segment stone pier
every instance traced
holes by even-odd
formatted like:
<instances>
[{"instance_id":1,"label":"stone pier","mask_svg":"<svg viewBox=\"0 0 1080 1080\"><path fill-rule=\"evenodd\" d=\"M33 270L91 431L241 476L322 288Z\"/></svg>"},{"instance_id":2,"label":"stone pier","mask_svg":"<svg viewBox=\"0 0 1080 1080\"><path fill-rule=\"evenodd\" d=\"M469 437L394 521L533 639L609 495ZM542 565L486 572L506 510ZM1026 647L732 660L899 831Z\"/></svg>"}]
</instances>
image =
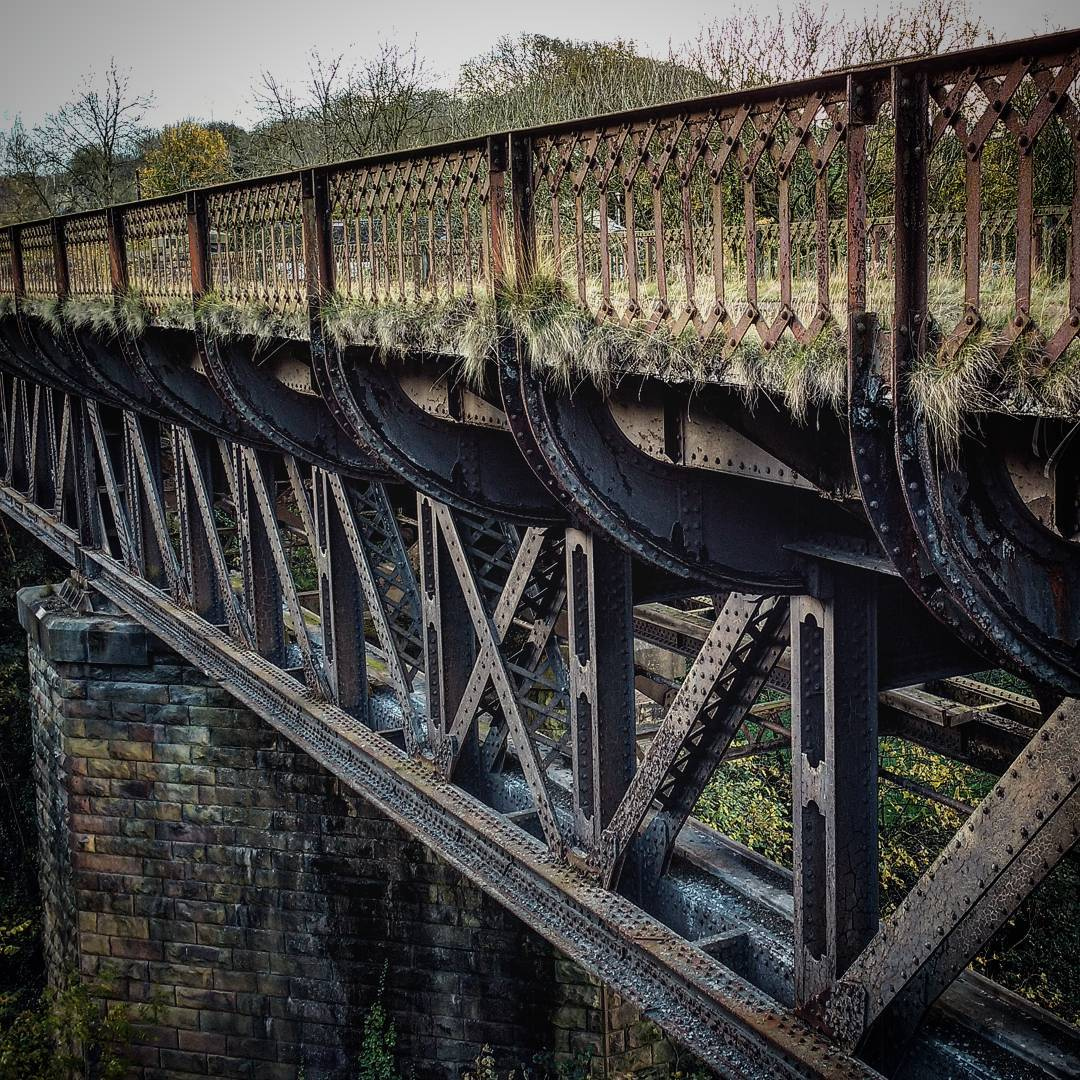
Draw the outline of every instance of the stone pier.
<instances>
[{"instance_id":1,"label":"stone pier","mask_svg":"<svg viewBox=\"0 0 1080 1080\"><path fill-rule=\"evenodd\" d=\"M454 1078L490 1046L499 1073L524 1066L568 1076L668 1075L676 1055L655 1027L284 738L144 629L97 600L91 613L74 612L48 587L22 590L18 615L29 636L46 955L53 984L73 976L106 981L108 996L131 1003L157 1002L155 1022L139 1024L135 1075L142 1078L245 1077L275 1080L356 1076L364 1021L385 977L383 1000L397 1030L396 1052L402 1076Z\"/></svg>"}]
</instances>

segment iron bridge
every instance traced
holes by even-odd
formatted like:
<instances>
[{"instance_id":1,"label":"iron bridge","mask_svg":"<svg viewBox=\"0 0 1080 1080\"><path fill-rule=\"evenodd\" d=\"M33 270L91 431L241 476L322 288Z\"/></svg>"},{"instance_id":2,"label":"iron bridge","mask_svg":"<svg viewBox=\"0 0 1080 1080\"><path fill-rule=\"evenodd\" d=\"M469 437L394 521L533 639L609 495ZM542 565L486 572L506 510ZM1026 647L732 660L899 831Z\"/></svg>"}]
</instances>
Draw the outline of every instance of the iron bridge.
<instances>
[{"instance_id":1,"label":"iron bridge","mask_svg":"<svg viewBox=\"0 0 1080 1080\"><path fill-rule=\"evenodd\" d=\"M0 233L0 507L70 563L80 586L117 604L726 1076L1076 1075L1076 1034L964 969L1077 841L1080 813L1080 453L1076 414L1043 391L1080 351L1080 33L1075 32L290 173L14 226ZM1000 778L950 843L894 912L879 912L878 741L896 735ZM791 748L795 871L789 875L691 819L704 786L725 759ZM988 358L990 391L970 401L951 436L922 385L967 363L976 344ZM991 667L1016 672L1033 690L1021 697L968 678ZM545 280L559 301L540 311L529 288ZM545 327L576 333L563 357ZM1009 182L990 196L990 158ZM467 349L462 326L488 338Z\"/></svg>"}]
</instances>

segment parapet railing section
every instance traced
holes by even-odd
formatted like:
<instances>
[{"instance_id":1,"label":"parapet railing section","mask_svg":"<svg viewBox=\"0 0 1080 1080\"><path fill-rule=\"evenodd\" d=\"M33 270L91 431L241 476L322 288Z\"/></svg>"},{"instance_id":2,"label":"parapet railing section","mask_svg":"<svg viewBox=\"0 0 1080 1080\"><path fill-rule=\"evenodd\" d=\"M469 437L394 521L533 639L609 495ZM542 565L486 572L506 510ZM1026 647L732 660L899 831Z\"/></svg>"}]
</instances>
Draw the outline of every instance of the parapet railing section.
<instances>
[{"instance_id":1,"label":"parapet railing section","mask_svg":"<svg viewBox=\"0 0 1080 1080\"><path fill-rule=\"evenodd\" d=\"M159 316L172 305L183 303L190 308L192 293L191 265L188 228L187 204L183 195L120 208L114 214L115 228L110 234L110 243L118 254L116 261L118 272L112 283L117 290L129 289L144 301L153 315Z\"/></svg>"},{"instance_id":2,"label":"parapet railing section","mask_svg":"<svg viewBox=\"0 0 1080 1080\"><path fill-rule=\"evenodd\" d=\"M1079 31L1048 37L721 96L328 166L8 228L0 233L0 292L21 301L138 294L153 320L211 293L224 302L298 316L332 294L374 308L479 297L504 273L511 290L542 275L601 323L714 341L727 353L748 342L769 349L788 339L806 343L830 328L844 332L849 312L870 308L889 325L901 273L917 276L912 302L929 310L941 336L957 344L987 329L1001 357L1022 337L1035 341L1052 362L1074 341L1079 325L1080 118L1076 97ZM897 266L898 230L916 256L913 267ZM312 281L313 237L329 254Z\"/></svg>"},{"instance_id":3,"label":"parapet railing section","mask_svg":"<svg viewBox=\"0 0 1080 1080\"><path fill-rule=\"evenodd\" d=\"M265 182L255 182L209 191L203 198L196 194L192 200L205 206L205 224L208 231L207 256L209 275L206 285L222 299L237 305L259 304L278 316L305 309L304 266L305 253L302 226L302 196L300 175L292 175Z\"/></svg>"},{"instance_id":4,"label":"parapet railing section","mask_svg":"<svg viewBox=\"0 0 1080 1080\"><path fill-rule=\"evenodd\" d=\"M76 298L90 298L106 296L111 292L111 280L109 258L109 216L107 211L98 211L65 219L61 222L63 255L66 260L68 289L69 295Z\"/></svg>"},{"instance_id":5,"label":"parapet railing section","mask_svg":"<svg viewBox=\"0 0 1080 1080\"><path fill-rule=\"evenodd\" d=\"M492 250L496 233L488 219L492 171L487 140L478 140L400 157L327 169L328 211L331 220L333 281L339 296L374 304L416 302L463 295L470 298L490 283L493 273ZM496 170L497 201L501 207L502 170Z\"/></svg>"},{"instance_id":6,"label":"parapet railing section","mask_svg":"<svg viewBox=\"0 0 1080 1080\"><path fill-rule=\"evenodd\" d=\"M572 282L577 299L598 318L665 328L676 337L692 326L699 336L724 335L733 348L749 331L765 305L772 308L764 336L774 338L786 328L798 337L810 331L807 324L830 317L829 201L834 158L842 160L848 109L845 77L833 77L779 96L733 96L693 107L549 129L531 135L533 203L538 261L549 259L556 273ZM796 312L791 233L795 216L812 219L815 287ZM757 223L762 216L776 225L778 263L772 289L764 288ZM590 273L589 248L596 249L599 274ZM649 240L645 252L639 252L639 229Z\"/></svg>"}]
</instances>

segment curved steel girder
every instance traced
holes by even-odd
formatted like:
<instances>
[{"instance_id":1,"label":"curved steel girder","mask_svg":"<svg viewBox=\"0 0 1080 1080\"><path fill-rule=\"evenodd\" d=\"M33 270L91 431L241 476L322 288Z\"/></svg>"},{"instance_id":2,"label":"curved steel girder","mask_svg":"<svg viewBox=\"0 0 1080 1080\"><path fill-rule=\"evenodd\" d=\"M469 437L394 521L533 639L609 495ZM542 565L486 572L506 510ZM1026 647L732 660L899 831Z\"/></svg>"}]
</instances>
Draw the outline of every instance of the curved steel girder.
<instances>
[{"instance_id":1,"label":"curved steel girder","mask_svg":"<svg viewBox=\"0 0 1080 1080\"><path fill-rule=\"evenodd\" d=\"M37 359L23 338L18 318L12 314L0 319L0 366L15 376L33 381L41 378L42 374L38 369Z\"/></svg>"},{"instance_id":2,"label":"curved steel girder","mask_svg":"<svg viewBox=\"0 0 1080 1080\"><path fill-rule=\"evenodd\" d=\"M852 364L849 382L848 424L852 458L856 479L867 517L880 544L905 584L930 612L957 635L969 648L995 662L1004 662L1009 666L1020 666L1020 658L1003 651L943 587L937 574L927 562L909 515L897 468L893 432L893 419L884 384L868 359Z\"/></svg>"},{"instance_id":3,"label":"curved steel girder","mask_svg":"<svg viewBox=\"0 0 1080 1080\"><path fill-rule=\"evenodd\" d=\"M595 388L583 384L572 395L546 388L543 377L526 365L500 364L501 391L508 420L525 458L571 516L601 530L635 556L680 577L693 579L716 589L776 593L797 592L806 588L805 562L787 546L829 536L859 536L857 523L841 509L813 493L702 470L666 464L636 449L623 434Z\"/></svg>"},{"instance_id":4,"label":"curved steel girder","mask_svg":"<svg viewBox=\"0 0 1080 1080\"><path fill-rule=\"evenodd\" d=\"M135 373L128 362L119 335L106 340L87 328L69 330L72 357L99 389L99 394L111 404L148 416L168 424L175 423L178 418L163 407L163 403Z\"/></svg>"},{"instance_id":5,"label":"curved steel girder","mask_svg":"<svg viewBox=\"0 0 1080 1080\"><path fill-rule=\"evenodd\" d=\"M41 325L34 316L21 315L5 320L2 331L4 350L16 374L33 381L48 385L65 393L79 397L87 396L100 398L100 394L90 392L78 372L71 370L74 365L60 351L51 332Z\"/></svg>"},{"instance_id":6,"label":"curved steel girder","mask_svg":"<svg viewBox=\"0 0 1080 1080\"><path fill-rule=\"evenodd\" d=\"M341 349L328 344L322 354L325 370L318 374L337 420L360 442L370 446L386 467L414 488L456 509L526 525L556 524L566 518L522 458L512 438L504 432L440 419L422 410L406 394L395 375L386 369L377 357L361 354L358 348ZM320 352L315 351L312 360L318 365Z\"/></svg>"},{"instance_id":7,"label":"curved steel girder","mask_svg":"<svg viewBox=\"0 0 1080 1080\"><path fill-rule=\"evenodd\" d=\"M910 523L925 556L955 604L985 636L997 653L1002 654L1036 683L1075 697L1080 689L1080 548L1040 525L1023 504L1003 460L988 447L965 438L954 465L936 456L928 429L905 387L906 379L899 374L893 396L895 459Z\"/></svg>"},{"instance_id":8,"label":"curved steel girder","mask_svg":"<svg viewBox=\"0 0 1080 1080\"><path fill-rule=\"evenodd\" d=\"M264 438L282 451L317 467L359 478L385 480L391 475L369 449L347 434L334 419L322 397L299 392L271 375L254 360L254 350L249 343L239 341L219 344L197 331L197 337L210 381L223 400L246 423L261 433ZM282 347L298 347L284 342Z\"/></svg>"},{"instance_id":9,"label":"curved steel girder","mask_svg":"<svg viewBox=\"0 0 1080 1080\"><path fill-rule=\"evenodd\" d=\"M261 434L226 405L208 379L194 369L193 362L200 361L195 336L191 331L150 328L138 339L125 335L119 339L126 359L146 387L180 423L224 439L262 448L272 448Z\"/></svg>"}]
</instances>

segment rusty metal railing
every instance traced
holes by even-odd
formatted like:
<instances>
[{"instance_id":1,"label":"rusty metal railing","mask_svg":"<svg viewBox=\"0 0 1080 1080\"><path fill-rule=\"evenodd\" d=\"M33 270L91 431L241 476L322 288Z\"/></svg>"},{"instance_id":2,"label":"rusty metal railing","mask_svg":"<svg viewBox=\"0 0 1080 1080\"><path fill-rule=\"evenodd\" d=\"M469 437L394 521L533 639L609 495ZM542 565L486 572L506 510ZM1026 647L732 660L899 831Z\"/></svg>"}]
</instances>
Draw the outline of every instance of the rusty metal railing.
<instances>
[{"instance_id":1,"label":"rusty metal railing","mask_svg":"<svg viewBox=\"0 0 1080 1080\"><path fill-rule=\"evenodd\" d=\"M1043 366L1058 359L1080 334L1080 119L1076 91L1080 31L836 75L338 164L8 228L0 239L0 293L16 300L139 294L153 316L211 292L226 303L259 305L277 316L300 312L329 293L370 307L418 305L491 291L499 274L514 288L543 274L596 322L714 343L723 355L749 344L767 351L786 342L809 344L825 331L844 333L850 312L872 308L889 327L898 291L910 287L934 334L952 351L982 332L1000 358L1021 341ZM311 236L326 236L329 256L317 282L309 281ZM920 192L916 219L901 219L898 182ZM913 93L921 122L897 125L898 96ZM918 259L915 267L897 263L898 231ZM321 190L312 220L305 221L305 190ZM919 164L897 175L897 159Z\"/></svg>"}]
</instances>

